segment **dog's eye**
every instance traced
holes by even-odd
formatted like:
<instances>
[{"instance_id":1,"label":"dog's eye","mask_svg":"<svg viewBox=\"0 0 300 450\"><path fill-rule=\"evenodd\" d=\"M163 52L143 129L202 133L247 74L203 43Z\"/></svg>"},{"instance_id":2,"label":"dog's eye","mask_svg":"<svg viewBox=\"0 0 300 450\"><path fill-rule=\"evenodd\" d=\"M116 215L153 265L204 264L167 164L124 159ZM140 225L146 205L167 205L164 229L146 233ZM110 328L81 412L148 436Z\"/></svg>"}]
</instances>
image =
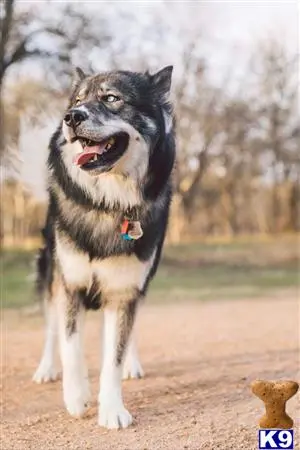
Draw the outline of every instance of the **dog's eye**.
<instances>
[{"instance_id":1,"label":"dog's eye","mask_svg":"<svg viewBox=\"0 0 300 450\"><path fill-rule=\"evenodd\" d=\"M120 96L119 98L118 96L111 94L103 96L102 97L102 101L106 102L107 103L112 103L116 102L120 100Z\"/></svg>"}]
</instances>

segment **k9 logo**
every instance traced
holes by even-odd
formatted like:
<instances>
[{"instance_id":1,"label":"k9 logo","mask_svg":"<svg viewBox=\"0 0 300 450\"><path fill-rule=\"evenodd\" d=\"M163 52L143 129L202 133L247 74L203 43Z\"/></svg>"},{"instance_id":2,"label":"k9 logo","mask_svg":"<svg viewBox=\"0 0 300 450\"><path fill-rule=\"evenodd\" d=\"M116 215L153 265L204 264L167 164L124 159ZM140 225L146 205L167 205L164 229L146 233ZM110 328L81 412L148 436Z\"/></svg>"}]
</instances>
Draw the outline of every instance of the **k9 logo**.
<instances>
[{"instance_id":1,"label":"k9 logo","mask_svg":"<svg viewBox=\"0 0 300 450\"><path fill-rule=\"evenodd\" d=\"M259 450L266 449L294 449L293 442L293 430L286 430L264 429L259 429Z\"/></svg>"}]
</instances>

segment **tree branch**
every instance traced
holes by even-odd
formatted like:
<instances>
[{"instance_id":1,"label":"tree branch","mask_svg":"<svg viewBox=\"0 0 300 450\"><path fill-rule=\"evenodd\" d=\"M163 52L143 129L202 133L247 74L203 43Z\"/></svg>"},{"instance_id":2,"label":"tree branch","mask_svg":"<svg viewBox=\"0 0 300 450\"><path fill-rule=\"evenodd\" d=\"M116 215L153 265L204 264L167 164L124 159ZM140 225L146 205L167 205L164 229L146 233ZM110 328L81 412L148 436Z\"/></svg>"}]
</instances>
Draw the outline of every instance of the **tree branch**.
<instances>
[{"instance_id":1,"label":"tree branch","mask_svg":"<svg viewBox=\"0 0 300 450\"><path fill-rule=\"evenodd\" d=\"M1 27L0 27L2 31L1 30L0 49L0 85L3 78L5 70L4 66L6 46L8 41L10 32L13 14L14 2L14 0L5 0L5 10L4 17L2 18L0 23Z\"/></svg>"},{"instance_id":2,"label":"tree branch","mask_svg":"<svg viewBox=\"0 0 300 450\"><path fill-rule=\"evenodd\" d=\"M9 58L4 59L3 68L3 74L9 66L24 59L24 58L32 56L40 56L44 57L53 56L57 55L46 51L36 49L31 51L27 50L26 46L31 39L35 36L40 33L47 32L56 36L65 37L65 33L61 29L52 27L46 27L34 31L27 35L17 46Z\"/></svg>"}]
</instances>

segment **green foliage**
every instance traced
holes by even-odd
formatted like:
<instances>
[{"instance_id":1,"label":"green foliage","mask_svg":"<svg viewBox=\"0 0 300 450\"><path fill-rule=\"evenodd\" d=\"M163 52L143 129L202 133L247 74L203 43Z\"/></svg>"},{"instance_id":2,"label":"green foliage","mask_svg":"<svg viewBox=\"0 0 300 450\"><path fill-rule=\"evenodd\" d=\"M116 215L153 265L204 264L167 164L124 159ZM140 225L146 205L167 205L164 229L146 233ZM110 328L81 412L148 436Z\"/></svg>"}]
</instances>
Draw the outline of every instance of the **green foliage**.
<instances>
[{"instance_id":1,"label":"green foliage","mask_svg":"<svg viewBox=\"0 0 300 450\"><path fill-rule=\"evenodd\" d=\"M33 276L34 278L34 252L22 250L6 250L1 253L1 274L0 272L1 280L1 304L2 308L8 308L21 307L26 305L33 304L35 297Z\"/></svg>"}]
</instances>

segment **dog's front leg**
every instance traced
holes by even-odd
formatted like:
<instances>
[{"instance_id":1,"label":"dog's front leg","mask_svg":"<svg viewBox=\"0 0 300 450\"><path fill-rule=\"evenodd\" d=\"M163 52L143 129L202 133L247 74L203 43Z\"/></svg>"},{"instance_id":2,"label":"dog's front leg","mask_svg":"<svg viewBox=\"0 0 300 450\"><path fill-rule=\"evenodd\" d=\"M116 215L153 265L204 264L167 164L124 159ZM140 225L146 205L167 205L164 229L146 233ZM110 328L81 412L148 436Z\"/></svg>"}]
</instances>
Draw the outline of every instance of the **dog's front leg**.
<instances>
[{"instance_id":1,"label":"dog's front leg","mask_svg":"<svg viewBox=\"0 0 300 450\"><path fill-rule=\"evenodd\" d=\"M137 300L133 300L122 303L118 307L108 306L104 309L104 320L103 361L100 379L99 405L99 425L109 428L125 428L132 423L132 418L129 412L125 408L123 404L121 386L122 370L122 366L126 348L134 322Z\"/></svg>"},{"instance_id":2,"label":"dog's front leg","mask_svg":"<svg viewBox=\"0 0 300 450\"><path fill-rule=\"evenodd\" d=\"M81 417L85 410L90 396L88 376L84 358L83 343L83 331L85 315L85 311L80 301L78 293L69 291L66 286L62 287L58 302L59 330L60 351L63 370L63 395L66 408L71 415L77 417Z\"/></svg>"}]
</instances>

